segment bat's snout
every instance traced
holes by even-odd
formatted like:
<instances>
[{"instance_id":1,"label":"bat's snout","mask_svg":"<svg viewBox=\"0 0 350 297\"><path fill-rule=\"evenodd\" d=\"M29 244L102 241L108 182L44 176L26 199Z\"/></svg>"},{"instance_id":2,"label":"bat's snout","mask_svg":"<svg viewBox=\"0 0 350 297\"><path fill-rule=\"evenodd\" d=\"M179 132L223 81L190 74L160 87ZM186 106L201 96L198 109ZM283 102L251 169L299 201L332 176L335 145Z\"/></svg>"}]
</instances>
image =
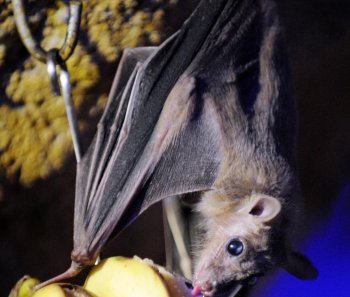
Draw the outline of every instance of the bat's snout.
<instances>
[{"instance_id":1,"label":"bat's snout","mask_svg":"<svg viewBox=\"0 0 350 297\"><path fill-rule=\"evenodd\" d=\"M213 296L214 293L216 288L216 282L209 282L201 283L199 282L194 284L194 287L192 291L192 295L193 297L202 295L207 296Z\"/></svg>"}]
</instances>

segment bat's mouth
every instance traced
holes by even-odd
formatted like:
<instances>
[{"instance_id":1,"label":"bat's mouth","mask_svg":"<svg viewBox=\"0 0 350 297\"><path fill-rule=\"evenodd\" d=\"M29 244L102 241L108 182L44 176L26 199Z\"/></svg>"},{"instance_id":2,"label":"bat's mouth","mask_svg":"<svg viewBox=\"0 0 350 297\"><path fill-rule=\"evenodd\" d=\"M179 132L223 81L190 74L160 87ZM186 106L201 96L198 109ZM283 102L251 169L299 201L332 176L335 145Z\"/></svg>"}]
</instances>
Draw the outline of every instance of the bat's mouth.
<instances>
[{"instance_id":1,"label":"bat's mouth","mask_svg":"<svg viewBox=\"0 0 350 297\"><path fill-rule=\"evenodd\" d=\"M242 283L235 281L226 282L221 284L217 284L215 281L211 283L208 282L199 286L198 285L194 286L193 290L192 291L192 296L203 296L201 295L208 297L234 297L242 287Z\"/></svg>"},{"instance_id":2,"label":"bat's mouth","mask_svg":"<svg viewBox=\"0 0 350 297\"><path fill-rule=\"evenodd\" d=\"M203 291L202 292L203 296L214 297L233 297L237 295L237 294L243 287L255 285L258 280L260 275L255 275L241 281L231 281L225 282L218 284L214 284L211 286L211 290Z\"/></svg>"},{"instance_id":3,"label":"bat's mouth","mask_svg":"<svg viewBox=\"0 0 350 297\"><path fill-rule=\"evenodd\" d=\"M210 295L205 295L205 293L202 293L206 296L215 297L233 297L239 292L242 287L243 286L241 282L235 281L229 281L231 282L227 282L219 284L216 285Z\"/></svg>"}]
</instances>

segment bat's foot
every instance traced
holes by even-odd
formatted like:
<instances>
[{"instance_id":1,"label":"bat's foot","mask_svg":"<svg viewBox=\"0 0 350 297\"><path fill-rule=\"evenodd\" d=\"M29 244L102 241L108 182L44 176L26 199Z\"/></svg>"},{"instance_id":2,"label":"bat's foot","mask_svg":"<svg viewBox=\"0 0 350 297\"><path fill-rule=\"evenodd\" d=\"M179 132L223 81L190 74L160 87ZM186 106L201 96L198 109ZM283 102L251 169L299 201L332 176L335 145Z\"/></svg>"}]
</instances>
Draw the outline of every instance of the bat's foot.
<instances>
[{"instance_id":1,"label":"bat's foot","mask_svg":"<svg viewBox=\"0 0 350 297\"><path fill-rule=\"evenodd\" d=\"M35 290L37 290L41 288L50 284L54 283L67 279L72 278L76 276L82 271L85 266L73 261L69 269L63 273L46 281L41 283L36 286L35 285Z\"/></svg>"}]
</instances>

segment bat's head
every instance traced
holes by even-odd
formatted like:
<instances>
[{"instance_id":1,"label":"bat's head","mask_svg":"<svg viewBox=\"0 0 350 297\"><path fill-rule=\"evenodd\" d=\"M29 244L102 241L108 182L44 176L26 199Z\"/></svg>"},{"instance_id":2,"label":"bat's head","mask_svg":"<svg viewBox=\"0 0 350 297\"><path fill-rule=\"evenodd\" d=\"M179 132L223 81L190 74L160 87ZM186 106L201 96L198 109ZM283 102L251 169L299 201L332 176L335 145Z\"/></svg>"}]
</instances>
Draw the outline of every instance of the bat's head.
<instances>
[{"instance_id":1,"label":"bat's head","mask_svg":"<svg viewBox=\"0 0 350 297\"><path fill-rule=\"evenodd\" d=\"M307 258L298 253L291 252L286 241L287 220L283 214L283 208L278 198L260 194L253 194L232 204L223 197L217 197L209 199L210 203L206 202L200 203L199 209L205 217L206 230L198 260L196 264L194 278L194 286L205 295L211 296L224 289L230 288L236 283L252 282L275 266L281 266L296 277L303 279L309 279L317 277L317 271Z\"/></svg>"}]
</instances>

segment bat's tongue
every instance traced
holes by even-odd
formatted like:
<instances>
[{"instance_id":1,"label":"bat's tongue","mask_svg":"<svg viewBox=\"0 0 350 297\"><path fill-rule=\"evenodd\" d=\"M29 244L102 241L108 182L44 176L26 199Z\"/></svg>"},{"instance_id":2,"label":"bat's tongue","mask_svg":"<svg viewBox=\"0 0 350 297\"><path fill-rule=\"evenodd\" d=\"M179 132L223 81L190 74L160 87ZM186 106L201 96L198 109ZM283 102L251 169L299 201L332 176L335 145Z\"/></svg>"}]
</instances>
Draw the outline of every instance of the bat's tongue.
<instances>
[{"instance_id":1,"label":"bat's tongue","mask_svg":"<svg viewBox=\"0 0 350 297\"><path fill-rule=\"evenodd\" d=\"M200 296L201 294L201 290L200 286L197 285L195 286L194 287L191 294L192 294L193 297Z\"/></svg>"}]
</instances>

